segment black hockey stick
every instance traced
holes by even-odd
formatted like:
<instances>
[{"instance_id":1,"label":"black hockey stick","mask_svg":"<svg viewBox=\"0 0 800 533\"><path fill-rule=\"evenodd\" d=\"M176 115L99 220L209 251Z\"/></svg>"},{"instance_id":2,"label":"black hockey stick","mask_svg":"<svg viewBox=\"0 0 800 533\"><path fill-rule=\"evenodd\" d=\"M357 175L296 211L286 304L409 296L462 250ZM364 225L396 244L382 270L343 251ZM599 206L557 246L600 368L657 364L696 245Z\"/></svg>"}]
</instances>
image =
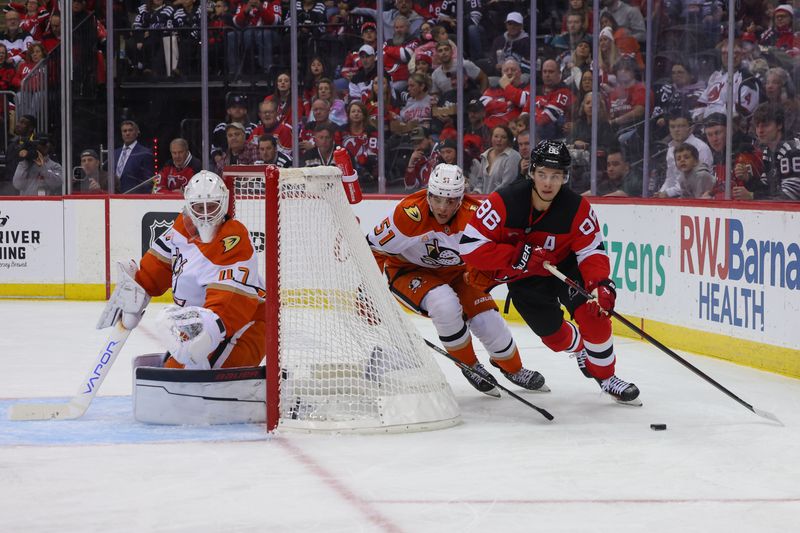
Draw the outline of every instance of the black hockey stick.
<instances>
[{"instance_id":1,"label":"black hockey stick","mask_svg":"<svg viewBox=\"0 0 800 533\"><path fill-rule=\"evenodd\" d=\"M492 383L492 385L497 387L506 392L508 395L521 402L538 412L548 420L552 421L555 417L546 410L536 406L526 400L499 383ZM472 370L469 366L457 359L435 344L426 339L424 339L428 346L455 363L460 368L472 372ZM478 374L472 373L483 380L488 381Z\"/></svg>"},{"instance_id":2,"label":"black hockey stick","mask_svg":"<svg viewBox=\"0 0 800 533\"><path fill-rule=\"evenodd\" d=\"M615 311L611 310L610 314L629 328L662 351L741 405L757 415L774 421L782 425L784 424L773 414L759 409L746 402L670 349L624 317ZM564 275L554 266L548 262L544 262L543 266L555 276L584 297L588 299L594 299L594 296L584 289L580 284Z\"/></svg>"}]
</instances>

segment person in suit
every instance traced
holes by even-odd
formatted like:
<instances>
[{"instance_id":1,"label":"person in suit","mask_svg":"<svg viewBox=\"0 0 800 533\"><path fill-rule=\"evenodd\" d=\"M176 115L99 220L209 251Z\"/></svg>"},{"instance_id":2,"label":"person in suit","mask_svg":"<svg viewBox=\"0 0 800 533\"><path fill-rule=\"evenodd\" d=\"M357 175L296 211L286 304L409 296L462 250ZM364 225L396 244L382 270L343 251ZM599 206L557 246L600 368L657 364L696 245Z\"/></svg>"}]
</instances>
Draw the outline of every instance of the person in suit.
<instances>
[{"instance_id":1,"label":"person in suit","mask_svg":"<svg viewBox=\"0 0 800 533\"><path fill-rule=\"evenodd\" d=\"M114 149L114 163L113 172L120 185L120 193L132 192L137 193L144 193L150 190L146 186L136 187L150 180L154 175L154 159L152 151L137 141L140 131L138 126L133 120L124 120L121 124L121 133L123 145Z\"/></svg>"}]
</instances>

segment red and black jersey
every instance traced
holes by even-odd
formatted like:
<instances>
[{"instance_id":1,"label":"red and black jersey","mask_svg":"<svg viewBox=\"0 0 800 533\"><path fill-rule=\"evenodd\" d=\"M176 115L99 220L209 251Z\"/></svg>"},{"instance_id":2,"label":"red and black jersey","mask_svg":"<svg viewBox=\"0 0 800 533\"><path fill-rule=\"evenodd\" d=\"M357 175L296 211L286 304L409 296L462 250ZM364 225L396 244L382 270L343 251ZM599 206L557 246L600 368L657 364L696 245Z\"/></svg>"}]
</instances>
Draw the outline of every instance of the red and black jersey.
<instances>
[{"instance_id":1,"label":"red and black jersey","mask_svg":"<svg viewBox=\"0 0 800 533\"><path fill-rule=\"evenodd\" d=\"M532 276L550 276L549 272L540 265L529 265L529 270L521 272L512 268L519 255L519 244L525 242L544 248L554 256L554 263L559 263L576 261L585 283L590 284L608 278L610 270L608 257L605 252L600 224L589 202L566 187L562 188L546 211L540 212L534 209L532 201L533 181L526 179L515 181L490 194L474 214L466 228L460 243L460 253L465 262L480 270L492 273L495 280L506 282Z\"/></svg>"},{"instance_id":2,"label":"red and black jersey","mask_svg":"<svg viewBox=\"0 0 800 533\"><path fill-rule=\"evenodd\" d=\"M374 128L368 127L359 134L353 133L348 130L343 130L341 134L341 140L340 145L347 150L352 160L359 165L363 166L367 164L369 158L377 157L378 153L378 133Z\"/></svg>"}]
</instances>

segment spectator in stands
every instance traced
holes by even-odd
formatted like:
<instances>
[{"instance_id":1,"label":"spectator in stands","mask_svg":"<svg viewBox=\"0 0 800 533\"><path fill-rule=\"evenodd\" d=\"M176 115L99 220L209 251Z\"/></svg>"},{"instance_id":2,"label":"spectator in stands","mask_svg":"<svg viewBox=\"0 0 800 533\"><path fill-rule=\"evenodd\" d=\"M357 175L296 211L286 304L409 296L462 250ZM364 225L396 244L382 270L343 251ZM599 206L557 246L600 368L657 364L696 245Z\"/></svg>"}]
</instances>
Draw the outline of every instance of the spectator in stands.
<instances>
[{"instance_id":1,"label":"spectator in stands","mask_svg":"<svg viewBox=\"0 0 800 533\"><path fill-rule=\"evenodd\" d=\"M794 30L794 10L791 4L782 4L775 7L773 14L773 20L771 26L763 32L759 41L759 45L772 47L785 52L793 57L800 55L800 34Z\"/></svg>"},{"instance_id":2,"label":"spectator in stands","mask_svg":"<svg viewBox=\"0 0 800 533\"><path fill-rule=\"evenodd\" d=\"M485 40L485 33L484 24L482 24L483 16L483 8L481 0L472 0L464 3L463 11L466 24L464 35L467 39L469 51L469 56L475 60L482 59L484 55L482 42ZM438 23L446 28L445 31L456 33L457 0L444 0L441 4L438 16ZM490 5L493 0L489 0Z\"/></svg>"},{"instance_id":3,"label":"spectator in stands","mask_svg":"<svg viewBox=\"0 0 800 533\"><path fill-rule=\"evenodd\" d=\"M418 38L424 19L412 9L412 0L395 0L394 4L394 8L383 10L383 30L385 39L389 39L393 36L394 30L393 22L397 16L404 16L408 19L409 25L409 33ZM351 13L358 15L368 15L377 21L377 10L372 8L358 7L352 9Z\"/></svg>"},{"instance_id":4,"label":"spectator in stands","mask_svg":"<svg viewBox=\"0 0 800 533\"><path fill-rule=\"evenodd\" d=\"M407 162L406 168L404 172L404 182L406 191L426 187L431 168L432 170L431 162L438 162L439 158L438 154L434 148L435 144L428 133L424 128L418 127L411 131L408 137L414 148Z\"/></svg>"},{"instance_id":5,"label":"spectator in stands","mask_svg":"<svg viewBox=\"0 0 800 533\"><path fill-rule=\"evenodd\" d=\"M800 132L800 109L798 105L798 101L795 95L795 87L789 75L786 70L780 67L772 67L767 70L765 84L765 92L766 102L779 105L784 108L784 127L787 133L792 135Z\"/></svg>"},{"instance_id":6,"label":"spectator in stands","mask_svg":"<svg viewBox=\"0 0 800 533\"><path fill-rule=\"evenodd\" d=\"M758 79L745 70L742 64L744 56L744 50L741 39L737 38L734 40L733 63L733 80L734 110L737 115L750 116L761 101L763 94L763 90ZM727 100L727 81L728 75L727 70L728 42L725 38L718 46L722 63L722 68L712 73L707 82L706 87L698 99L698 107L692 111L694 119L706 117L712 113L717 112L725 113Z\"/></svg>"},{"instance_id":7,"label":"spectator in stands","mask_svg":"<svg viewBox=\"0 0 800 533\"><path fill-rule=\"evenodd\" d=\"M668 135L667 116L683 110L690 110L694 108L704 87L703 83L697 81L696 77L690 67L688 61L679 59L671 64L671 83L666 83L657 87L655 94L655 106L651 115L655 127L654 138L659 139Z\"/></svg>"},{"instance_id":8,"label":"spectator in stands","mask_svg":"<svg viewBox=\"0 0 800 533\"><path fill-rule=\"evenodd\" d=\"M571 53L562 60L562 79L564 83L573 93L577 93L580 89L580 85L583 74L591 69L592 55L592 42L590 36L584 36L575 45Z\"/></svg>"},{"instance_id":9,"label":"spectator in stands","mask_svg":"<svg viewBox=\"0 0 800 533\"><path fill-rule=\"evenodd\" d=\"M432 23L424 22L420 31L419 44L414 48L412 56L408 63L408 68L410 72L416 71L417 63L421 57L426 57L430 59L429 65L433 65L433 58L435 55L435 49L438 42L433 31L444 31L445 39L449 39L446 32L442 26L434 26Z\"/></svg>"},{"instance_id":10,"label":"spectator in stands","mask_svg":"<svg viewBox=\"0 0 800 533\"><path fill-rule=\"evenodd\" d=\"M606 172L602 178L598 180L597 187L597 196L622 197L641 197L642 193L642 179L633 172L623 152L618 148L614 148L608 153L606 163ZM591 189L581 194L587 196L591 194Z\"/></svg>"},{"instance_id":11,"label":"spectator in stands","mask_svg":"<svg viewBox=\"0 0 800 533\"><path fill-rule=\"evenodd\" d=\"M401 109L397 120L393 121L390 127L392 132L398 134L404 134L408 133L413 129L419 126L429 130L431 125L432 109L431 98L429 91L431 82L430 78L422 74L416 73L409 78L408 85L408 97L406 103Z\"/></svg>"},{"instance_id":12,"label":"spectator in stands","mask_svg":"<svg viewBox=\"0 0 800 533\"><path fill-rule=\"evenodd\" d=\"M350 79L349 88L349 96L350 100L359 100L364 101L368 98L368 94L371 89L372 83L377 75L377 69L375 53L375 49L370 45L364 44L359 49L360 66L358 72Z\"/></svg>"},{"instance_id":13,"label":"spectator in stands","mask_svg":"<svg viewBox=\"0 0 800 533\"><path fill-rule=\"evenodd\" d=\"M408 64L412 57L415 49L420 43L418 38L410 35L409 28L409 20L404 16L400 15L395 18L393 24L395 29L392 37L386 40L383 47L383 52L384 70L391 76L393 89L399 92L405 90L409 75L409 71Z\"/></svg>"},{"instance_id":14,"label":"spectator in stands","mask_svg":"<svg viewBox=\"0 0 800 533\"><path fill-rule=\"evenodd\" d=\"M523 72L530 72L530 39L528 33L523 30L523 18L520 12L512 11L506 16L505 23L506 31L501 35L495 38L490 47L486 71L491 74L501 74L503 63L508 59L515 59L520 65Z\"/></svg>"},{"instance_id":15,"label":"spectator in stands","mask_svg":"<svg viewBox=\"0 0 800 533\"><path fill-rule=\"evenodd\" d=\"M707 166L699 161L699 155L696 147L688 143L682 143L675 147L674 154L676 162L676 166L680 174L679 182L681 191L681 197L686 198L711 198L715 179Z\"/></svg>"},{"instance_id":16,"label":"spectator in stands","mask_svg":"<svg viewBox=\"0 0 800 533\"><path fill-rule=\"evenodd\" d=\"M62 194L63 181L61 165L49 158L50 147L49 140L46 136L39 136L32 142L27 144L19 152L20 159L13 177L13 185L19 192L20 196L35 196L58 195Z\"/></svg>"},{"instance_id":17,"label":"spectator in stands","mask_svg":"<svg viewBox=\"0 0 800 533\"><path fill-rule=\"evenodd\" d=\"M301 156L301 166L307 167L324 166L334 165L333 160L333 156L335 145L336 128L329 122L324 122L316 125L314 135L314 148L305 152Z\"/></svg>"},{"instance_id":18,"label":"spectator in stands","mask_svg":"<svg viewBox=\"0 0 800 533\"><path fill-rule=\"evenodd\" d=\"M341 144L348 152L355 169L358 173L359 179L363 184L377 178L377 159L378 137L377 131L368 121L368 112L365 104L360 101L353 101L348 106L348 121L342 132L342 140Z\"/></svg>"},{"instance_id":19,"label":"spectator in stands","mask_svg":"<svg viewBox=\"0 0 800 533\"><path fill-rule=\"evenodd\" d=\"M681 172L676 165L675 148L679 145L685 143L693 145L698 150L698 161L710 170L713 166L713 157L707 144L692 134L691 119L688 113L684 111L679 111L669 117L668 121L671 140L666 155L666 168L665 181L656 196L662 198L673 198L682 196L681 181Z\"/></svg>"},{"instance_id":20,"label":"spectator in stands","mask_svg":"<svg viewBox=\"0 0 800 533\"><path fill-rule=\"evenodd\" d=\"M211 138L212 146L211 154L213 158L221 157L223 152L227 149L227 138L226 134L227 124L233 122L242 123L245 127L248 139L257 125L250 121L248 114L248 105L246 96L239 94L233 94L228 97L225 120L219 123L214 127Z\"/></svg>"},{"instance_id":21,"label":"spectator in stands","mask_svg":"<svg viewBox=\"0 0 800 533\"><path fill-rule=\"evenodd\" d=\"M481 143L479 147L479 154L491 145L491 131L487 126L485 122L485 107L481 99L476 98L469 101L467 105L467 123L464 130L464 134L471 134L480 139Z\"/></svg>"},{"instance_id":22,"label":"spectator in stands","mask_svg":"<svg viewBox=\"0 0 800 533\"><path fill-rule=\"evenodd\" d=\"M759 106L753 114L753 120L757 142L762 154L763 171L757 188L746 187L754 192L754 199L790 200L795 201L800 200L800 138L788 136L784 133L784 109L773 104L766 103Z\"/></svg>"},{"instance_id":23,"label":"spectator in stands","mask_svg":"<svg viewBox=\"0 0 800 533\"><path fill-rule=\"evenodd\" d=\"M571 148L578 151L583 151L587 154L573 155L573 165L579 161L589 162L588 153L591 146L591 132L593 93L588 91L584 96L574 121L570 125L566 141ZM619 143L612 127L609 122L607 108L603 99L599 99L597 103L598 107L597 134L597 150L599 155L619 149Z\"/></svg>"},{"instance_id":24,"label":"spectator in stands","mask_svg":"<svg viewBox=\"0 0 800 533\"><path fill-rule=\"evenodd\" d=\"M16 64L23 60L23 55L33 41L32 36L27 32L20 29L21 17L19 13L13 10L5 12L5 31L0 34L0 44L4 44L8 51L8 56Z\"/></svg>"},{"instance_id":25,"label":"spectator in stands","mask_svg":"<svg viewBox=\"0 0 800 533\"><path fill-rule=\"evenodd\" d=\"M608 96L609 106L609 123L618 131L620 142L625 144L645 117L645 107L646 87L639 79L639 69L634 59L623 57L616 64L613 71L616 78L616 85L610 92Z\"/></svg>"},{"instance_id":26,"label":"spectator in stands","mask_svg":"<svg viewBox=\"0 0 800 533\"><path fill-rule=\"evenodd\" d=\"M616 85L616 79L613 73L614 67L621 57L614 41L612 31L608 28L604 28L600 31L598 44L599 48L600 78L601 87L606 93L610 92L611 88Z\"/></svg>"},{"instance_id":27,"label":"spectator in stands","mask_svg":"<svg viewBox=\"0 0 800 533\"><path fill-rule=\"evenodd\" d=\"M440 64L433 72L431 76L432 80L431 92L442 96L457 89L457 71L455 57L449 42L441 41L437 44L436 51L436 56ZM465 59L462 63L464 74L465 82L470 89L481 94L488 88L489 83L486 74L472 62Z\"/></svg>"},{"instance_id":28,"label":"spectator in stands","mask_svg":"<svg viewBox=\"0 0 800 533\"><path fill-rule=\"evenodd\" d=\"M0 183L0 195L14 195L19 193L12 185L12 180L17 168L20 158L19 152L25 146L33 142L35 135L37 125L36 116L25 114L18 118L14 127L14 134L5 150L6 158L6 162L4 179Z\"/></svg>"},{"instance_id":29,"label":"spectator in stands","mask_svg":"<svg viewBox=\"0 0 800 533\"><path fill-rule=\"evenodd\" d=\"M317 124L329 122L330 107L328 103L320 98L315 98L311 106L311 115L300 132L298 142L302 153L306 152L314 147L314 140ZM335 135L338 139L339 135L338 128L334 125L335 130Z\"/></svg>"},{"instance_id":30,"label":"spectator in stands","mask_svg":"<svg viewBox=\"0 0 800 533\"><path fill-rule=\"evenodd\" d=\"M24 55L24 59L17 64L16 73L11 85L17 90L21 89L22 83L41 61L45 59L47 54L45 47L41 43L35 42L29 46L27 51ZM30 91L40 91L44 89L41 85L41 79L32 81L34 82L26 87Z\"/></svg>"},{"instance_id":31,"label":"spectator in stands","mask_svg":"<svg viewBox=\"0 0 800 533\"><path fill-rule=\"evenodd\" d=\"M193 157L190 151L188 142L182 138L176 138L171 141L169 146L171 158L156 175L153 186L153 194L165 194L175 192L181 192L192 177L202 169L202 165L201 161Z\"/></svg>"},{"instance_id":32,"label":"spectator in stands","mask_svg":"<svg viewBox=\"0 0 800 533\"><path fill-rule=\"evenodd\" d=\"M137 140L140 134L139 126L133 120L125 120L121 122L120 128L123 145L114 150L113 164L115 179L120 183L121 193L144 193L149 190L143 186L149 185L154 173L154 160L152 151Z\"/></svg>"},{"instance_id":33,"label":"spectator in stands","mask_svg":"<svg viewBox=\"0 0 800 533\"><path fill-rule=\"evenodd\" d=\"M328 103L330 107L330 111L329 116L331 121L338 126L346 125L347 119L346 105L344 101L336 97L334 90L333 82L327 78L323 78L318 81L316 91L316 98L320 99ZM306 116L309 116L311 112L310 104L308 109L305 113Z\"/></svg>"},{"instance_id":34,"label":"spectator in stands","mask_svg":"<svg viewBox=\"0 0 800 533\"><path fill-rule=\"evenodd\" d=\"M281 72L276 79L275 88L273 93L265 97L264 101L275 101L277 108L277 114L278 121L290 125L292 124L292 106L291 83L291 75L287 72ZM298 113L302 113L303 106L301 97L299 96L294 99L298 109ZM297 117L302 121L302 116Z\"/></svg>"},{"instance_id":35,"label":"spectator in stands","mask_svg":"<svg viewBox=\"0 0 800 533\"><path fill-rule=\"evenodd\" d=\"M561 73L557 62L551 58L542 62L541 71L541 93L536 96L534 113L537 129L537 138L542 139L564 138L564 123L569 120L573 97L572 91L561 81ZM507 86L506 90L508 95L509 88Z\"/></svg>"},{"instance_id":36,"label":"spectator in stands","mask_svg":"<svg viewBox=\"0 0 800 533\"><path fill-rule=\"evenodd\" d=\"M306 118L308 116L308 112L313 101L317 96L317 85L320 79L327 78L326 66L321 56L313 56L309 62L304 76L302 82L302 86L303 92L302 96Z\"/></svg>"},{"instance_id":37,"label":"spectator in stands","mask_svg":"<svg viewBox=\"0 0 800 533\"><path fill-rule=\"evenodd\" d=\"M221 176L226 166L235 165L247 165L254 164L258 157L258 150L257 145L246 140L246 130L243 124L235 122L231 122L227 127L226 131L228 148L224 153L222 157L217 160L216 165L216 173Z\"/></svg>"},{"instance_id":38,"label":"spectator in stands","mask_svg":"<svg viewBox=\"0 0 800 533\"><path fill-rule=\"evenodd\" d=\"M516 149L519 153L521 158L520 161L520 177L524 177L527 176L530 165L530 153L531 149L530 142L530 131L524 130L516 135Z\"/></svg>"},{"instance_id":39,"label":"spectator in stands","mask_svg":"<svg viewBox=\"0 0 800 533\"><path fill-rule=\"evenodd\" d=\"M233 17L233 21L236 31L228 32L227 53L228 68L234 70L234 79L238 78L243 71L244 66L250 57L257 57L257 68L264 73L273 65L273 44L276 39L275 32L267 28L282 24L282 7L280 1L272 0L249 0L240 2ZM250 58L251 64L256 63Z\"/></svg>"},{"instance_id":40,"label":"spectator in stands","mask_svg":"<svg viewBox=\"0 0 800 533\"><path fill-rule=\"evenodd\" d=\"M609 11L604 11L600 18L600 27L603 28L609 27L614 38L614 42L618 51L622 57L630 57L636 60L636 62L640 69L644 68L644 61L641 52L641 48L638 41L629 33L627 29L619 25L613 15Z\"/></svg>"},{"instance_id":41,"label":"spectator in stands","mask_svg":"<svg viewBox=\"0 0 800 533\"><path fill-rule=\"evenodd\" d=\"M602 0L601 5L605 8L604 10L612 15L619 26L625 28L631 36L641 43L645 42L646 36L646 29L644 19L641 12L638 8L628 4L621 0Z\"/></svg>"},{"instance_id":42,"label":"spectator in stands","mask_svg":"<svg viewBox=\"0 0 800 533\"><path fill-rule=\"evenodd\" d=\"M173 71L173 75L179 78L198 74L200 69L200 15L206 13L206 9L199 9L196 5L196 0L173 0L174 11L171 23L172 28L182 30L177 33L178 47L178 68Z\"/></svg>"},{"instance_id":43,"label":"spectator in stands","mask_svg":"<svg viewBox=\"0 0 800 533\"><path fill-rule=\"evenodd\" d=\"M48 53L52 52L61 42L61 16L59 12L55 12L50 15L47 26L42 36L41 42L45 47Z\"/></svg>"},{"instance_id":44,"label":"spectator in stands","mask_svg":"<svg viewBox=\"0 0 800 533\"><path fill-rule=\"evenodd\" d=\"M270 164L275 165L281 168L292 168L292 161L290 157L277 149L278 143L277 139L271 135L262 135L258 140L258 150L259 158L255 164Z\"/></svg>"},{"instance_id":45,"label":"spectator in stands","mask_svg":"<svg viewBox=\"0 0 800 533\"><path fill-rule=\"evenodd\" d=\"M14 90L14 80L16 76L16 68L12 60L8 56L7 48L4 44L0 44L0 91L10 91Z\"/></svg>"},{"instance_id":46,"label":"spectator in stands","mask_svg":"<svg viewBox=\"0 0 800 533\"><path fill-rule=\"evenodd\" d=\"M21 15L20 29L29 33L32 37L34 41L40 41L48 22L50 15L48 9L43 5L39 5L39 0L26 0L22 6L13 2L9 3L9 6L16 9Z\"/></svg>"},{"instance_id":47,"label":"spectator in stands","mask_svg":"<svg viewBox=\"0 0 800 533\"><path fill-rule=\"evenodd\" d=\"M271 135L277 139L277 149L286 155L291 156L293 143L291 127L284 123L277 120L277 106L276 102L271 100L264 100L259 105L259 114L260 122L252 131L247 140L248 144L256 145L260 137L264 135Z\"/></svg>"},{"instance_id":48,"label":"spectator in stands","mask_svg":"<svg viewBox=\"0 0 800 533\"><path fill-rule=\"evenodd\" d=\"M511 145L513 138L512 133L506 125L497 125L492 130L492 147L481 154L480 165L481 169L480 174L475 184L474 191L486 194L493 192L501 186L511 182L518 177L521 156Z\"/></svg>"},{"instance_id":49,"label":"spectator in stands","mask_svg":"<svg viewBox=\"0 0 800 533\"><path fill-rule=\"evenodd\" d=\"M490 129L498 125L506 125L512 120L516 119L522 112L530 97L530 86L525 84L522 79L522 73L519 63L513 57L503 61L502 73L497 86L491 86L482 93L481 100L485 108L485 124Z\"/></svg>"},{"instance_id":50,"label":"spectator in stands","mask_svg":"<svg viewBox=\"0 0 800 533\"><path fill-rule=\"evenodd\" d=\"M371 88L367 90L365 103L368 112L370 125L376 128L384 128L384 133L388 135L390 133L389 126L399 115L400 108L396 97L391 89L390 78L384 74L383 91L383 98L384 116L380 121L377 113L379 112L378 105L378 81L377 77L372 80Z\"/></svg>"},{"instance_id":51,"label":"spectator in stands","mask_svg":"<svg viewBox=\"0 0 800 533\"><path fill-rule=\"evenodd\" d=\"M579 42L587 37L591 43L591 36L585 30L585 15L580 12L568 12L565 17L566 25L566 30L561 34L556 36L549 41L549 45L559 50L573 50Z\"/></svg>"},{"instance_id":52,"label":"spectator in stands","mask_svg":"<svg viewBox=\"0 0 800 533\"><path fill-rule=\"evenodd\" d=\"M705 139L712 153L713 162L712 173L715 177L715 184L711 192L711 197L718 199L725 199L726 163L726 144L727 116L722 113L712 113L703 122ZM756 158L753 152L752 143L739 132L735 130L733 139L734 153L734 167L736 167L736 161L745 157L749 153L752 158L749 162L751 168L750 175L760 175L760 172L755 173L751 166L756 164L760 165L760 158ZM735 171L733 174L732 187L744 187L744 179L738 179ZM749 150L742 150L742 146L749 146ZM745 163L744 158L740 162Z\"/></svg>"},{"instance_id":53,"label":"spectator in stands","mask_svg":"<svg viewBox=\"0 0 800 533\"><path fill-rule=\"evenodd\" d=\"M165 0L147 0L144 4L140 5L132 28L136 30L127 41L127 55L136 71L146 76L166 73L166 61L163 44L165 36L169 39L168 34L164 31L170 26L174 11L171 5L166 4Z\"/></svg>"},{"instance_id":54,"label":"spectator in stands","mask_svg":"<svg viewBox=\"0 0 800 533\"><path fill-rule=\"evenodd\" d=\"M357 74L361 67L361 62L360 58L361 48L364 44L369 45L373 52L377 46L376 27L375 22L365 22L361 28L362 45L354 51L350 52L345 56L340 72L341 78L336 80L337 90L344 91L355 74ZM340 83L343 79L344 83Z\"/></svg>"},{"instance_id":55,"label":"spectator in stands","mask_svg":"<svg viewBox=\"0 0 800 533\"><path fill-rule=\"evenodd\" d=\"M76 169L72 179L72 193L103 193L107 191L107 172L101 168L99 156L97 152L93 149L86 149L81 152L80 157L80 167Z\"/></svg>"},{"instance_id":56,"label":"spectator in stands","mask_svg":"<svg viewBox=\"0 0 800 533\"><path fill-rule=\"evenodd\" d=\"M568 25L567 20L570 14L576 13L582 16L582 26L588 34L592 34L593 23L592 4L586 0L569 0L568 3L569 8L562 18L561 32L565 32L568 31Z\"/></svg>"}]
</instances>

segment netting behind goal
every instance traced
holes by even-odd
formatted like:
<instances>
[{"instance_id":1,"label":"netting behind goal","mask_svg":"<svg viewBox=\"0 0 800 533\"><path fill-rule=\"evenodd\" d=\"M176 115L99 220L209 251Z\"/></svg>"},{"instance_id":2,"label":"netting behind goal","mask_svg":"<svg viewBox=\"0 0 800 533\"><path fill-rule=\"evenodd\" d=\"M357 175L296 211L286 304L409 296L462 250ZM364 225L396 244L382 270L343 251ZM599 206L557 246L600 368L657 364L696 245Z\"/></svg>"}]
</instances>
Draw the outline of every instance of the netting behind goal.
<instances>
[{"instance_id":1,"label":"netting behind goal","mask_svg":"<svg viewBox=\"0 0 800 533\"><path fill-rule=\"evenodd\" d=\"M334 167L281 169L279 178L265 175L262 167L232 167L225 171L226 182L233 178L236 216L248 226L258 253L267 291L268 323L267 368L268 427L331 431L394 431L432 429L458 423L459 411L450 387L416 329L389 292L342 190L340 171Z\"/></svg>"}]
</instances>

